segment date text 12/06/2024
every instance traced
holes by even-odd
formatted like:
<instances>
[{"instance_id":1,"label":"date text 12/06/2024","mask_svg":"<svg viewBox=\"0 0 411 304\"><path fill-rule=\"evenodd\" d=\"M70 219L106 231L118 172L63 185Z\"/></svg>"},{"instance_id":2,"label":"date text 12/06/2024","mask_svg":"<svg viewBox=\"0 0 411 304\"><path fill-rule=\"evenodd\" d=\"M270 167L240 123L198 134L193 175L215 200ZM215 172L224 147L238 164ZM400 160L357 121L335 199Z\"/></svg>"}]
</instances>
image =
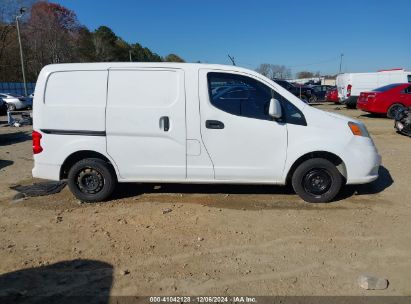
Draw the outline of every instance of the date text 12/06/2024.
<instances>
[{"instance_id":1,"label":"date text 12/06/2024","mask_svg":"<svg viewBox=\"0 0 411 304\"><path fill-rule=\"evenodd\" d=\"M150 303L257 303L256 297L240 296L233 296L229 297L225 296L198 296L194 297L186 296L161 296L155 297L156 296L148 298Z\"/></svg>"}]
</instances>

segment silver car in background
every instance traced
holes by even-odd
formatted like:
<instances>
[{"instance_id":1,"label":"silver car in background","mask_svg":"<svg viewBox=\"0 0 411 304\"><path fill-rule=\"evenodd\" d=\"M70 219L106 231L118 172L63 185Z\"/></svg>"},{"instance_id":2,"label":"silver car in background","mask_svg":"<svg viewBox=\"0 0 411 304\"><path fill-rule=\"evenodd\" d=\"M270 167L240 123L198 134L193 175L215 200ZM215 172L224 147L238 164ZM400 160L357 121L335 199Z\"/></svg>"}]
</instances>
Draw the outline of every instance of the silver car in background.
<instances>
[{"instance_id":1,"label":"silver car in background","mask_svg":"<svg viewBox=\"0 0 411 304\"><path fill-rule=\"evenodd\" d=\"M32 106L32 98L22 96L10 93L0 93L0 99L2 99L6 104L7 110L12 111L24 109L33 107Z\"/></svg>"}]
</instances>

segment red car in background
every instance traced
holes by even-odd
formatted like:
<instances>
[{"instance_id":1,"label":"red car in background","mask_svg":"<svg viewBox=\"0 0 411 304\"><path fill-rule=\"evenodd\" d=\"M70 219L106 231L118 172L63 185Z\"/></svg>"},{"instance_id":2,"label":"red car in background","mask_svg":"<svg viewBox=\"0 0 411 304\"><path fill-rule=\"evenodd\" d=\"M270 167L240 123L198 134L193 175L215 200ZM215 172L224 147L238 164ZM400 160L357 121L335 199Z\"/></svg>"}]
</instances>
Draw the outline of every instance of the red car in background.
<instances>
[{"instance_id":1,"label":"red car in background","mask_svg":"<svg viewBox=\"0 0 411 304\"><path fill-rule=\"evenodd\" d=\"M411 107L411 83L396 83L381 87L369 92L362 92L359 97L357 103L357 108L370 113L380 114L384 114L390 118L394 118L397 112L405 107Z\"/></svg>"},{"instance_id":2,"label":"red car in background","mask_svg":"<svg viewBox=\"0 0 411 304\"><path fill-rule=\"evenodd\" d=\"M338 91L337 88L335 88L327 91L325 96L325 100L330 102L339 103Z\"/></svg>"}]
</instances>

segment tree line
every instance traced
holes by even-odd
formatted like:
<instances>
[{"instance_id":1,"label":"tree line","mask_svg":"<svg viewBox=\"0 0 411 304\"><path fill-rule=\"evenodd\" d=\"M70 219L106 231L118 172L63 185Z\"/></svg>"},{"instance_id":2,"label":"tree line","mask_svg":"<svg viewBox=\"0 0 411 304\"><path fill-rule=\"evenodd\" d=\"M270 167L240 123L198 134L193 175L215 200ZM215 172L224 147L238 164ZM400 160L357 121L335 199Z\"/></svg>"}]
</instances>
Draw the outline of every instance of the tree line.
<instances>
[{"instance_id":1,"label":"tree line","mask_svg":"<svg viewBox=\"0 0 411 304\"><path fill-rule=\"evenodd\" d=\"M93 32L79 22L75 12L59 4L37 0L1 0L0 9L0 82L22 82L20 55L15 18L19 13L20 7L26 7L27 11L20 20L20 28L25 60L26 74L27 81L35 81L41 69L48 64L78 62L122 62L131 60L137 62L185 62L182 58L175 54L170 54L163 57L138 43L129 43L118 36L107 26L101 26Z\"/></svg>"},{"instance_id":2,"label":"tree line","mask_svg":"<svg viewBox=\"0 0 411 304\"><path fill-rule=\"evenodd\" d=\"M283 65L264 63L259 65L256 69L257 72L271 79L290 79L292 78L292 74L291 69ZM297 79L307 78L320 77L320 72L301 71L295 74ZM327 76L330 77L334 77L332 76Z\"/></svg>"}]
</instances>

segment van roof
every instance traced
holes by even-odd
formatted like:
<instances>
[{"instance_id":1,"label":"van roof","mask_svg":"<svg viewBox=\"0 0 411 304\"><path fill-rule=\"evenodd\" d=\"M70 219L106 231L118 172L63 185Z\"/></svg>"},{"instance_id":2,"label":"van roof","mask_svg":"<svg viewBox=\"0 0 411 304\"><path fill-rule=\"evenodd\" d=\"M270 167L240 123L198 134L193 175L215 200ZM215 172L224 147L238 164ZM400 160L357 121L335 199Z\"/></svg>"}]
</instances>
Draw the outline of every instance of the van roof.
<instances>
[{"instance_id":1,"label":"van roof","mask_svg":"<svg viewBox=\"0 0 411 304\"><path fill-rule=\"evenodd\" d=\"M407 71L404 69L395 69L391 70L380 70L376 72L358 72L346 73L342 73L338 75L337 76L337 77L341 75L357 75L374 74L379 74L400 73L411 73L411 71Z\"/></svg>"},{"instance_id":2,"label":"van roof","mask_svg":"<svg viewBox=\"0 0 411 304\"><path fill-rule=\"evenodd\" d=\"M54 64L48 65L43 68L43 72L51 72L77 70L103 70L120 68L150 68L148 67L157 68L169 68L192 69L199 69L203 68L208 69L239 71L244 71L242 72L257 74L256 72L248 69L237 66L216 64L190 63L181 63L159 62L103 62L101 63L74 63Z\"/></svg>"}]
</instances>

